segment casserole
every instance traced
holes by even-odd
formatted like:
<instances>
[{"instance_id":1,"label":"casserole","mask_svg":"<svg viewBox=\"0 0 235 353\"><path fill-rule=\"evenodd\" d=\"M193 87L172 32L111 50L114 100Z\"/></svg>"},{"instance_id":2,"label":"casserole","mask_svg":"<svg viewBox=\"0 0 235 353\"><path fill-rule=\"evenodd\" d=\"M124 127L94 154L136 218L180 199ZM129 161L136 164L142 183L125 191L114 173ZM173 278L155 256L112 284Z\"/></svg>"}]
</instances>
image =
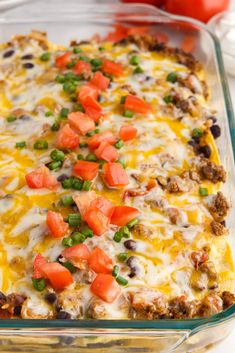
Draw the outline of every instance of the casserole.
<instances>
[{"instance_id":1,"label":"casserole","mask_svg":"<svg viewBox=\"0 0 235 353\"><path fill-rule=\"evenodd\" d=\"M41 338L39 350L43 351L43 346L51 345L50 349L54 348L58 350L58 336L64 337L68 339L61 339L61 351L64 345L69 344L71 351L80 345L85 352L95 348L107 351L111 345L114 352L119 350L118 344L126 344L126 350L135 351L137 346L139 351L165 351L175 349L190 335L184 346L179 348L182 352L202 346L213 341L208 331L213 331L212 335L218 336L215 326L221 323L217 330L221 332L221 325L228 327L233 314L233 307L226 311L208 319L180 320L169 321L165 320L148 322L142 321L130 322L114 321L100 322L79 321L73 322L59 321L53 322L49 321L45 322L38 320L32 322L24 321L16 322L4 320L3 325L11 330L15 327L24 329L20 334L32 337L32 345L27 347L28 337L22 350L32 349L37 339L37 335L43 335L45 339ZM203 32L196 23L192 27L186 23L174 21L169 18L159 17L152 12L152 8L143 6L129 7L118 7L105 9L102 14L97 11L90 20L90 31L89 35L98 32L95 24L99 24L98 33L105 33L105 29L110 30L114 21L122 21L117 13L121 13L125 21L138 24L139 21L150 24L156 31L160 23L161 30L165 29L172 32L172 39L179 42L186 30L191 29L193 35L200 37ZM48 17L44 28L38 23L40 29L47 29L49 38L57 42L53 37L63 24L66 30L63 30L63 40L68 41L73 37L77 37L76 29L77 17L71 3L69 22L64 22L67 16L66 11L55 13L53 9L46 5L46 10ZM205 35L198 45L196 55L204 64L205 68L208 72L208 81L212 87L221 81L213 76L218 70L214 55L214 39L205 31ZM222 161L229 173L229 184L230 190L226 194L233 195L233 167L233 159L228 130L228 121L224 118L221 122L224 135L221 155ZM8 39L11 34L29 32L33 24L36 25L29 6L27 10L31 17L29 21L14 20L14 12L6 15L5 24L2 24L2 32L7 33L7 37L2 37L3 42ZM226 116L222 101L218 102L218 93L223 98L220 85L219 84L214 96L212 88L212 103L222 117ZM86 26L82 32L83 25L87 22L86 13L90 11L88 6L85 10L79 9L80 35L82 39L88 30ZM11 351L14 343L9 330L3 331L5 347ZM231 107L223 78L227 113L231 115ZM223 73L222 65L218 47L216 47L220 72ZM206 56L202 48L211 48L211 54ZM232 118L229 122L232 134L234 133ZM39 329L48 328L49 342L44 330ZM135 10L136 15L127 15ZM194 335L197 331L200 340ZM53 31L49 32L53 22ZM224 326L224 335L228 332ZM60 328L64 332L59 335ZM18 16L21 10L17 9ZM51 338L49 333L56 338ZM26 330L29 326L32 330ZM18 337L16 343L20 343ZM13 337L17 337L15 332ZM206 329L201 331L202 327Z\"/></svg>"}]
</instances>

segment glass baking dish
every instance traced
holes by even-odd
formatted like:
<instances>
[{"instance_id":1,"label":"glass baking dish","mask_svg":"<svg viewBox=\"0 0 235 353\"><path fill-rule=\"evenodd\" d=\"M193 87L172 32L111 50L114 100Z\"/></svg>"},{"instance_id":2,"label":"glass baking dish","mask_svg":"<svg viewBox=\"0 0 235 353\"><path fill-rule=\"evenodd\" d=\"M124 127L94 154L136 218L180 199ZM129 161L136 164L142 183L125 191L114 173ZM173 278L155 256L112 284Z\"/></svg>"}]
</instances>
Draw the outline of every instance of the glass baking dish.
<instances>
[{"instance_id":1,"label":"glass baking dish","mask_svg":"<svg viewBox=\"0 0 235 353\"><path fill-rule=\"evenodd\" d=\"M235 226L235 219L232 215L235 203L235 180L234 165L235 143L235 126L234 117L223 65L219 41L209 32L205 26L195 21L166 14L150 6L138 5L105 4L97 6L89 2L83 7L75 0L65 4L60 1L38 1L5 13L0 20L0 42L8 41L14 34L26 34L35 29L47 32L50 41L60 44L68 44L71 39L81 40L88 39L97 33L102 36L112 30L117 23L126 26L147 26L153 34L166 34L170 39L170 45L179 47L181 41L190 36L193 40L195 45L193 53L203 64L207 75L207 81L211 90L211 104L215 107L222 132L218 145L222 161L228 173L228 180L224 192L233 204L228 221L230 232ZM95 321L43 320L0 320L0 339L2 352L63 352L98 352L106 353L131 352L135 353L149 352L153 353L168 352L192 352L212 344L224 338L232 329L235 316L235 304L226 311L209 318L185 320L126 321L106 320ZM235 254L235 244L231 240Z\"/></svg>"}]
</instances>

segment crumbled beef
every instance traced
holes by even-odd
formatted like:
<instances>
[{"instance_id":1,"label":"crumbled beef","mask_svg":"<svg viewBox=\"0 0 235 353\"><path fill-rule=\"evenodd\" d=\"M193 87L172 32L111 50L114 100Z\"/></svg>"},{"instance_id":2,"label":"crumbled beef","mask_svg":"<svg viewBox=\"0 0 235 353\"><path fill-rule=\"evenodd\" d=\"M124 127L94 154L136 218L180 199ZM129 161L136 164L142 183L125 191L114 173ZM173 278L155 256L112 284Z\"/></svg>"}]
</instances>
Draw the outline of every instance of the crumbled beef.
<instances>
[{"instance_id":1,"label":"crumbled beef","mask_svg":"<svg viewBox=\"0 0 235 353\"><path fill-rule=\"evenodd\" d=\"M81 293L77 290L73 289L66 289L64 290L58 294L57 301L57 305L61 312L61 310L65 310L70 313L71 313L74 318L80 318L84 315L83 309L83 305L84 305L81 297Z\"/></svg>"},{"instance_id":2,"label":"crumbled beef","mask_svg":"<svg viewBox=\"0 0 235 353\"><path fill-rule=\"evenodd\" d=\"M168 217L169 217L170 221L172 224L181 226L185 224L184 213L180 210L179 209L174 207L169 207L171 208L167 208L166 212Z\"/></svg>"},{"instance_id":3,"label":"crumbled beef","mask_svg":"<svg viewBox=\"0 0 235 353\"><path fill-rule=\"evenodd\" d=\"M228 291L224 291L222 294L223 305L223 309L227 309L228 308L234 304L235 304L235 295Z\"/></svg>"},{"instance_id":4,"label":"crumbled beef","mask_svg":"<svg viewBox=\"0 0 235 353\"><path fill-rule=\"evenodd\" d=\"M151 238L151 237L153 233L153 231L147 226L140 223L136 225L131 229L132 233L135 237L142 238Z\"/></svg>"},{"instance_id":5,"label":"crumbled beef","mask_svg":"<svg viewBox=\"0 0 235 353\"><path fill-rule=\"evenodd\" d=\"M189 191L189 190L191 186L188 180L182 178L176 175L177 176L172 176L168 179L167 183L166 188L168 192L173 193L185 192Z\"/></svg>"},{"instance_id":6,"label":"crumbled beef","mask_svg":"<svg viewBox=\"0 0 235 353\"><path fill-rule=\"evenodd\" d=\"M162 197L156 197L155 199L147 200L146 200L148 204L149 204L151 208L155 209L155 208L160 210L162 211L166 208L168 204L167 200Z\"/></svg>"},{"instance_id":7,"label":"crumbled beef","mask_svg":"<svg viewBox=\"0 0 235 353\"><path fill-rule=\"evenodd\" d=\"M103 302L97 298L92 298L89 304L88 303L88 308L86 314L88 318L95 319L100 319L105 318L105 317L107 313Z\"/></svg>"},{"instance_id":8,"label":"crumbled beef","mask_svg":"<svg viewBox=\"0 0 235 353\"><path fill-rule=\"evenodd\" d=\"M229 204L227 200L223 194L221 193L223 192L219 192L215 195L214 195L211 201L208 205L208 208L215 221L220 222L222 222L226 216L228 212L229 208Z\"/></svg>"},{"instance_id":9,"label":"crumbled beef","mask_svg":"<svg viewBox=\"0 0 235 353\"><path fill-rule=\"evenodd\" d=\"M193 181L194 181L199 184L200 182L200 178L199 174L196 171L190 170L183 172L181 176L182 178L187 180L188 179L192 180Z\"/></svg>"},{"instance_id":10,"label":"crumbled beef","mask_svg":"<svg viewBox=\"0 0 235 353\"><path fill-rule=\"evenodd\" d=\"M129 296L131 306L131 310L130 314L132 318L137 319L147 319L151 320L160 318L168 313L168 305L165 296L159 293L149 290L143 288L136 292L131 292Z\"/></svg>"},{"instance_id":11,"label":"crumbled beef","mask_svg":"<svg viewBox=\"0 0 235 353\"><path fill-rule=\"evenodd\" d=\"M212 293L206 296L202 301L198 311L198 316L203 317L208 317L216 314L223 310L223 302L219 295L214 292L212 292Z\"/></svg>"},{"instance_id":12,"label":"crumbled beef","mask_svg":"<svg viewBox=\"0 0 235 353\"><path fill-rule=\"evenodd\" d=\"M228 234L228 230L222 223L214 221L212 221L210 225L212 230L213 234L217 236L227 235Z\"/></svg>"},{"instance_id":13,"label":"crumbled beef","mask_svg":"<svg viewBox=\"0 0 235 353\"><path fill-rule=\"evenodd\" d=\"M199 250L201 251L193 251L191 254L191 258L193 262L195 269L199 269L197 268L203 263L207 261L208 261L209 257L208 252L204 250Z\"/></svg>"},{"instance_id":14,"label":"crumbled beef","mask_svg":"<svg viewBox=\"0 0 235 353\"><path fill-rule=\"evenodd\" d=\"M192 116L195 116L197 112L197 100L194 96L190 96L186 99L181 99L176 102L176 107L182 111L184 113L188 113Z\"/></svg>"},{"instance_id":15,"label":"crumbled beef","mask_svg":"<svg viewBox=\"0 0 235 353\"><path fill-rule=\"evenodd\" d=\"M170 317L174 319L193 318L196 314L198 307L198 301L187 301L187 299L183 296L181 297L177 297L172 299L169 303L169 307Z\"/></svg>"},{"instance_id":16,"label":"crumbled beef","mask_svg":"<svg viewBox=\"0 0 235 353\"><path fill-rule=\"evenodd\" d=\"M204 179L212 181L214 183L221 182L225 182L226 180L226 173L222 165L218 165L215 163L205 158L202 158L198 166L198 171L202 179Z\"/></svg>"}]
</instances>

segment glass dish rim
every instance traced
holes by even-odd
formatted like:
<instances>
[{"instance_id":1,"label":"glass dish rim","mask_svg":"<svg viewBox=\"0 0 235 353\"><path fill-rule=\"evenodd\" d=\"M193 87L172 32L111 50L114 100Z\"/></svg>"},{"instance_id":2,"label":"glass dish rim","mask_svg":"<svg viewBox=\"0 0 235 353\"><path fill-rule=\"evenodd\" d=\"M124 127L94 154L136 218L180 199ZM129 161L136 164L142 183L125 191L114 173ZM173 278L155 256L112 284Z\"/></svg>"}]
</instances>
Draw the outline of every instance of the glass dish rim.
<instances>
[{"instance_id":1,"label":"glass dish rim","mask_svg":"<svg viewBox=\"0 0 235 353\"><path fill-rule=\"evenodd\" d=\"M207 328L218 325L235 318L235 303L230 308L210 317L193 319L178 319L142 320L57 320L35 319L4 319L0 320L0 330L5 329L9 330L12 329L31 329L35 330L40 329L73 329L92 330L104 330L111 329L113 333L122 330L136 330L140 331L145 330L190 331L190 335ZM92 13L87 14L86 10L91 4L83 5L79 5L79 9L84 10L87 15L89 16L90 20L97 15L105 15L114 13L114 10L135 9L149 10L150 12L147 17L149 21L165 20L165 22L183 22L194 26L207 33L213 41L221 84L225 105L225 109L228 121L233 154L233 158L235 161L235 119L227 80L225 72L220 44L218 39L212 31L204 24L198 21L188 17L178 16L167 13L150 5L138 4L113 4L107 8L106 4L100 4L98 8L96 7ZM11 10L5 12L0 20L0 25L26 23L38 23L51 21L50 14L47 14L42 20L40 17L27 19L4 19L4 16L13 11ZM124 17L124 22L129 20L136 21L140 20L145 22L146 18L136 15L134 12ZM78 17L85 14L82 11L75 16ZM55 22L59 22L61 19L57 17Z\"/></svg>"}]
</instances>

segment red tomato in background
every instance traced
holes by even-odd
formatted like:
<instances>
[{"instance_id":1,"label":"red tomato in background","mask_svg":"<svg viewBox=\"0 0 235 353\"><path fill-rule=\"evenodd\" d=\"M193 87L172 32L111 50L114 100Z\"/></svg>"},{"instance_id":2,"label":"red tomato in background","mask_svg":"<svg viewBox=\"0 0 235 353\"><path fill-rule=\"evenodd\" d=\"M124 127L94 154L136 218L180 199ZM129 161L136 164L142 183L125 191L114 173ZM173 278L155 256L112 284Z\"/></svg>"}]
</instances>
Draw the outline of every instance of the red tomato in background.
<instances>
[{"instance_id":1,"label":"red tomato in background","mask_svg":"<svg viewBox=\"0 0 235 353\"><path fill-rule=\"evenodd\" d=\"M141 0L143 1L139 0L123 0L123 2L128 3L144 3L153 5L157 6L161 6L164 2L164 0Z\"/></svg>"},{"instance_id":2,"label":"red tomato in background","mask_svg":"<svg viewBox=\"0 0 235 353\"><path fill-rule=\"evenodd\" d=\"M184 16L192 17L201 21L206 22L212 17L218 13L227 10L231 1L229 0L176 0L165 0L165 10L172 13Z\"/></svg>"}]
</instances>

